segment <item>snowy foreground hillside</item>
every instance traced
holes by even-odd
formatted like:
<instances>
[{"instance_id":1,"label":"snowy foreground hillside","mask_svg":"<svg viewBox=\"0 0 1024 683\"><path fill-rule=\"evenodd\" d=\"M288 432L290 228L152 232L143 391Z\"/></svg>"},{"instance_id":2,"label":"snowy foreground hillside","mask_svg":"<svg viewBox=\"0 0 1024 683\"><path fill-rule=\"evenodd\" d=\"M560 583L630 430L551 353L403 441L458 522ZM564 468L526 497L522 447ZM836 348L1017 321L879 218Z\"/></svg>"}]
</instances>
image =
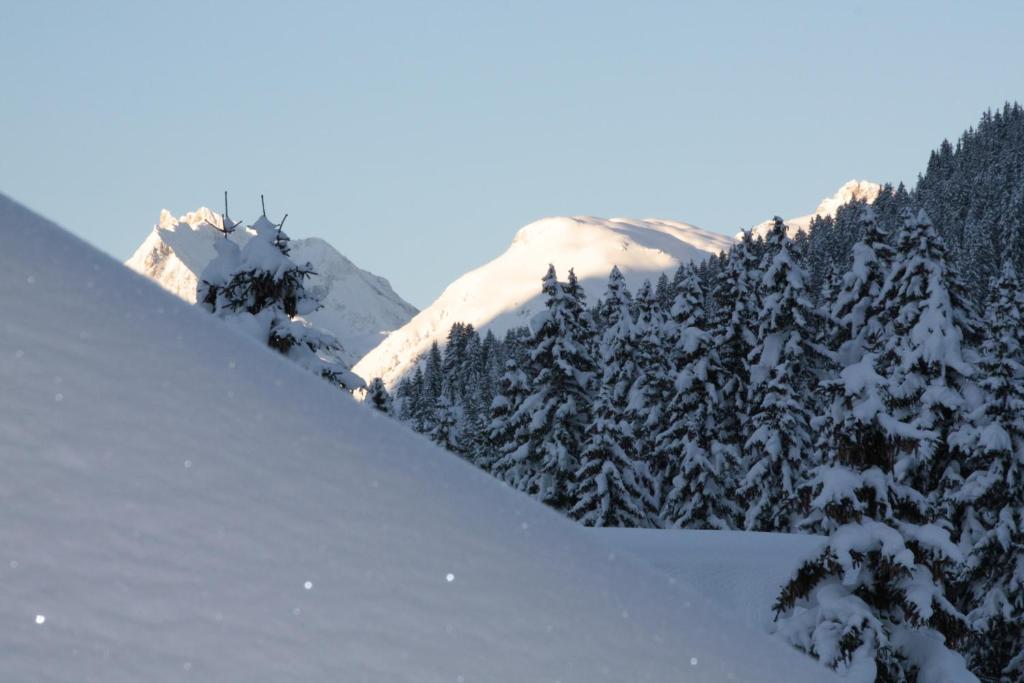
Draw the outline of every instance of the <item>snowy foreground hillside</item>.
<instances>
[{"instance_id":1,"label":"snowy foreground hillside","mask_svg":"<svg viewBox=\"0 0 1024 683\"><path fill-rule=\"evenodd\" d=\"M4 461L0 531L0 681L269 681L418 682L829 681L831 673L711 602L691 586L609 547L606 542L392 423L262 346L242 340L214 318L180 301L60 229L0 196L0 225L6 245L0 256L0 302L5 318L0 339L0 451Z\"/></svg>"},{"instance_id":2,"label":"snowy foreground hillside","mask_svg":"<svg viewBox=\"0 0 1024 683\"><path fill-rule=\"evenodd\" d=\"M387 385L392 385L414 366L417 359L435 341L443 344L452 324L458 322L471 324L480 332L490 330L500 337L511 328L528 325L531 318L545 308L541 293L541 281L549 264L553 263L563 280L570 268L574 269L590 300L594 302L603 291L612 267L618 265L631 288L636 288L645 279L655 280L663 271L670 274L682 263L688 263L728 249L733 239L679 222L658 220L606 219L591 217L555 217L534 222L519 230L509 248L497 258L455 280L437 300L366 355L353 369L364 378L382 377Z\"/></svg>"},{"instance_id":3,"label":"snowy foreground hillside","mask_svg":"<svg viewBox=\"0 0 1024 683\"><path fill-rule=\"evenodd\" d=\"M312 325L336 335L345 347L343 358L350 366L379 343L391 331L399 328L417 313L417 309L396 294L386 279L360 269L325 241L316 237L291 241L292 258L297 263L312 262L316 274L310 278L307 288L322 301L323 308L307 316ZM176 218L164 209L159 222L125 265L151 278L172 293L191 303L195 302L197 277L215 256L213 243L224 236L216 229L222 226L221 216L205 207ZM241 245L249 239L249 232L240 228L230 237Z\"/></svg>"},{"instance_id":4,"label":"snowy foreground hillside","mask_svg":"<svg viewBox=\"0 0 1024 683\"><path fill-rule=\"evenodd\" d=\"M865 180L851 180L839 188L832 196L823 198L813 213L806 215L785 220L788 230L788 236L793 237L801 230L805 231L809 229L811 222L815 216L828 217L834 217L840 207L853 201L865 201L871 204L877 198L882 188L880 184ZM765 237L771 228L774 221L769 220L752 227L753 236ZM740 239L743 233L738 233L735 238Z\"/></svg>"}]
</instances>

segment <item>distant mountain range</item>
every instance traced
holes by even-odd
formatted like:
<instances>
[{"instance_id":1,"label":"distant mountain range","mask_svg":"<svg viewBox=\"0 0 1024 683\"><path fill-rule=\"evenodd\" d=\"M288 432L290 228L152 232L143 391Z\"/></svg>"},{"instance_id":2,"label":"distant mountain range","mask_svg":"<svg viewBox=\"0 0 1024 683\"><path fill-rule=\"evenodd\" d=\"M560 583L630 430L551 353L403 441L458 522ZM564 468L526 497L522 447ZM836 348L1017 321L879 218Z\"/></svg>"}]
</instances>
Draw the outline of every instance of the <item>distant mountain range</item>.
<instances>
[{"instance_id":1,"label":"distant mountain range","mask_svg":"<svg viewBox=\"0 0 1024 683\"><path fill-rule=\"evenodd\" d=\"M645 279L655 280L662 272L673 272L678 266L729 249L734 239L681 222L666 220L609 219L586 217L550 217L521 228L504 254L455 280L437 300L381 342L355 365L354 370L366 379L379 376L390 386L396 384L435 340L442 345L453 322L471 323L480 333L489 330L500 336L513 327L528 325L531 318L543 308L539 282L550 262L555 265L562 280L573 267L591 301L602 295L611 267L617 265L633 290ZM821 201L814 213L787 221L792 234L808 227L814 215L833 215L838 207L854 199L874 200L882 186L872 182L853 180L843 185L835 194ZM753 227L756 236L765 234L770 222Z\"/></svg>"},{"instance_id":2,"label":"distant mountain range","mask_svg":"<svg viewBox=\"0 0 1024 683\"><path fill-rule=\"evenodd\" d=\"M307 317L313 324L338 336L345 348L344 358L366 380L379 376L390 386L400 379L435 340L443 344L453 322L471 323L480 333L489 330L500 336L512 328L527 325L541 309L540 279L551 262L563 279L572 267L592 301L602 294L610 268L617 264L632 289L681 265L729 249L734 239L683 222L653 219L610 219L580 216L544 218L520 229L504 254L454 280L436 300L421 312L396 294L386 279L361 269L320 238L294 239L292 245L293 260L311 262L316 272L309 285L320 294L325 307ZM205 207L176 218L165 209L158 224L126 264L185 300L194 303L197 277L214 255L213 240L222 239L220 215ZM852 179L819 203L814 213L787 220L791 234L808 227L814 215L831 216L843 204L855 199L874 200L881 188L877 183ZM763 235L770 225L769 221L753 227L754 235ZM230 236L241 244L249 238L243 229Z\"/></svg>"}]
</instances>

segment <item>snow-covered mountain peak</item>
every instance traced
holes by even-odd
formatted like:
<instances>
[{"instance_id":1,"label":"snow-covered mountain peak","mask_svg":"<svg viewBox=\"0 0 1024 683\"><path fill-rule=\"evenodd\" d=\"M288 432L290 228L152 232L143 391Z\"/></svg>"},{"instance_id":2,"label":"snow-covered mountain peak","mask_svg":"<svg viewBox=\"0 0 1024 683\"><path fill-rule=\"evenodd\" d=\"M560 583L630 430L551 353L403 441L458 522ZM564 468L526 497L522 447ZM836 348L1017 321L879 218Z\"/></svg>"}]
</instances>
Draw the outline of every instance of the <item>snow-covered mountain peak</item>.
<instances>
[{"instance_id":1,"label":"snow-covered mountain peak","mask_svg":"<svg viewBox=\"0 0 1024 683\"><path fill-rule=\"evenodd\" d=\"M218 229L224 227L221 215L204 206L177 218L166 208L161 210L157 226L161 229L173 231L184 229L199 230L203 225L212 226Z\"/></svg>"},{"instance_id":2,"label":"snow-covered mountain peak","mask_svg":"<svg viewBox=\"0 0 1024 683\"><path fill-rule=\"evenodd\" d=\"M882 188L881 184L866 180L850 180L844 184L832 195L821 200L813 213L789 219L785 221L788 228L788 235L792 237L802 230L808 230L811 222L815 216L834 216L838 208L854 200L865 201L870 203L875 201ZM764 236L770 229L773 221L766 221L752 227L753 236ZM736 235L737 240L742 236L742 232Z\"/></svg>"},{"instance_id":3,"label":"snow-covered mountain peak","mask_svg":"<svg viewBox=\"0 0 1024 683\"><path fill-rule=\"evenodd\" d=\"M394 292L387 280L359 268L324 240L317 238L303 238L290 241L292 260L312 263L315 273L306 286L322 300L323 308L307 316L311 323L337 336L345 348L344 360L351 365L380 342L389 332L400 327L418 311ZM189 302L194 302L199 275L216 254L214 245L224 238L221 215L204 206L178 217L165 209L161 211L159 221L146 239L126 263L132 269L153 279L170 292ZM261 215L249 228L243 223L229 237L242 248L255 233L253 227L273 227L272 221Z\"/></svg>"},{"instance_id":4,"label":"snow-covered mountain peak","mask_svg":"<svg viewBox=\"0 0 1024 683\"><path fill-rule=\"evenodd\" d=\"M655 280L661 272L672 272L681 264L704 258L728 248L734 241L727 236L707 231L681 222L652 219L607 219L590 216L550 217L533 222L517 231L509 248L494 260L467 273L453 282L434 303L368 353L353 369L366 379L379 376L388 384L393 384L415 365L417 359L435 340L442 344L453 322L471 323L480 331L490 330L500 336L513 327L527 326L544 305L540 295L541 278L551 263L563 280L572 267L590 299L595 300L602 294L611 268L617 264L631 287L637 287L646 279Z\"/></svg>"},{"instance_id":5,"label":"snow-covered mountain peak","mask_svg":"<svg viewBox=\"0 0 1024 683\"><path fill-rule=\"evenodd\" d=\"M871 203L877 198L882 188L880 184L865 180L850 180L839 188L835 194L822 200L815 211L815 215L826 216L834 216L838 208L852 201L864 201Z\"/></svg>"}]
</instances>

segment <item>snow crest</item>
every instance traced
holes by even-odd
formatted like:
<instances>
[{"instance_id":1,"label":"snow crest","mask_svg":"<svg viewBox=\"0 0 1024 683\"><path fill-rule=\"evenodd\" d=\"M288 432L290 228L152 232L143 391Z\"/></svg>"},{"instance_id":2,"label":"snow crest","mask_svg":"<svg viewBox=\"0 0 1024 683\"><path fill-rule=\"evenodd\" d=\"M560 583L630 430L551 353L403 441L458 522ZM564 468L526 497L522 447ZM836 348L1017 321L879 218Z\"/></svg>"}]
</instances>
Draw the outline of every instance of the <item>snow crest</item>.
<instances>
[{"instance_id":1,"label":"snow crest","mask_svg":"<svg viewBox=\"0 0 1024 683\"><path fill-rule=\"evenodd\" d=\"M631 288L635 289L646 279L654 280L661 272L674 271L680 264L699 260L728 249L734 241L728 237L679 222L664 220L606 219L588 216L546 218L527 225L516 233L511 245L501 256L455 280L437 300L370 352L352 369L366 379L379 376L391 387L414 366L416 359L435 341L443 343L452 324L456 322L471 323L481 334L488 329L500 336L512 328L530 325L534 317L544 309L540 283L550 263L555 265L560 279L565 279L569 269L573 268L591 303L602 294L611 268L617 265Z\"/></svg>"}]
</instances>

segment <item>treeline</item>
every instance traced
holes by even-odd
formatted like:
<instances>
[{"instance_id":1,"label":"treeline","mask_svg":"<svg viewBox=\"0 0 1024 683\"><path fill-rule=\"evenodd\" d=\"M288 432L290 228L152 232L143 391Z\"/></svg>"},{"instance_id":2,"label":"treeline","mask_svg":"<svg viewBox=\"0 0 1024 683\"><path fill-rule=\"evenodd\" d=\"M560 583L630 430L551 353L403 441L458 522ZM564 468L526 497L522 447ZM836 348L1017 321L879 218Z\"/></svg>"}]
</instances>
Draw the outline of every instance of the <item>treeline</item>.
<instances>
[{"instance_id":1,"label":"treeline","mask_svg":"<svg viewBox=\"0 0 1024 683\"><path fill-rule=\"evenodd\" d=\"M1024 362L1020 283L1009 259L991 285L984 316L972 299L936 229L904 190L886 188L874 207L851 203L828 226L818 221L809 234L790 241L779 218L763 241L748 235L729 252L631 292L617 269L612 270L604 296L590 308L573 274L560 283L551 267L542 281L547 310L531 331L517 330L502 341L456 324L443 351L435 346L415 375L397 388L392 410L400 419L522 491L588 525L706 528L819 533L830 537L821 556L803 566L776 603L781 629L794 644L839 669L872 662L880 680L913 680L915 664L906 652L907 632L923 629L941 634L991 680L1020 680L1024 594ZM836 248L827 229L853 221L844 229L860 237L846 249ZM379 405L388 403L382 384L374 383Z\"/></svg>"},{"instance_id":2,"label":"treeline","mask_svg":"<svg viewBox=\"0 0 1024 683\"><path fill-rule=\"evenodd\" d=\"M934 152L914 191L886 186L873 204L851 203L790 240L780 219L762 241L747 233L730 251L630 292L618 270L612 270L604 295L590 307L572 272L561 283L551 267L542 282L547 313L501 340L457 324L444 349L434 346L416 374L397 386L393 403L379 380L370 385L374 403L513 486L586 524L805 532L828 536L820 555L801 566L775 603L778 631L796 646L841 671L872 671L878 681L915 681L930 641L959 650L982 681L1024 681L1024 299L1017 273L1024 265L1024 110L1015 104L984 115L978 127Z\"/></svg>"}]
</instances>

